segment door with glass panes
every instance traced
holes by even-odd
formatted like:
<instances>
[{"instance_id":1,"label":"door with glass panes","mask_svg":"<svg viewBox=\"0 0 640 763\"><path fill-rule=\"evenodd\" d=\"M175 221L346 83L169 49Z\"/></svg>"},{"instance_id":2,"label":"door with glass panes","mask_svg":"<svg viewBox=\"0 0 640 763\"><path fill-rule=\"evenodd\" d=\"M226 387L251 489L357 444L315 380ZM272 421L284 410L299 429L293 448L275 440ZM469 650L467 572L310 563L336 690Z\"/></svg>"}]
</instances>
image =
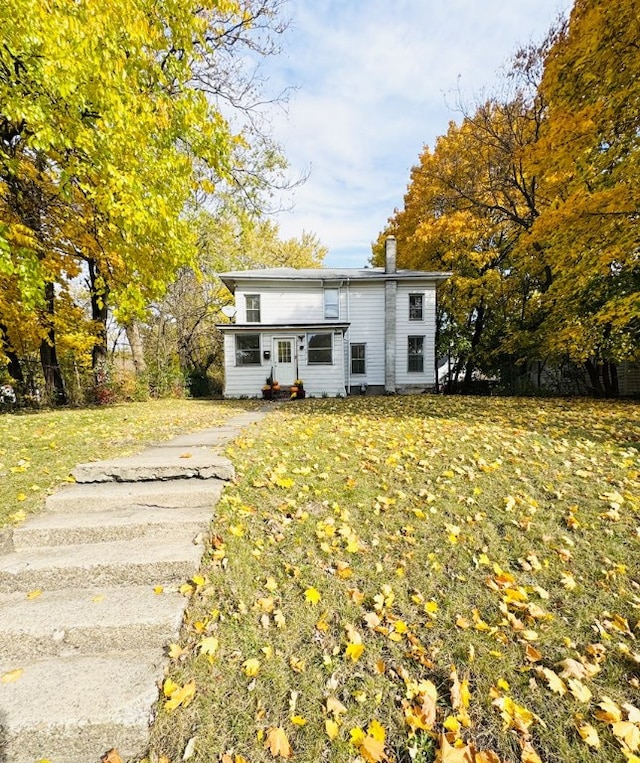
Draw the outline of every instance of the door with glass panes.
<instances>
[{"instance_id":1,"label":"door with glass panes","mask_svg":"<svg viewBox=\"0 0 640 763\"><path fill-rule=\"evenodd\" d=\"M273 350L272 355L274 363L274 372L275 378L280 384L285 386L292 385L296 377L295 358L295 337L277 337L273 339Z\"/></svg>"}]
</instances>

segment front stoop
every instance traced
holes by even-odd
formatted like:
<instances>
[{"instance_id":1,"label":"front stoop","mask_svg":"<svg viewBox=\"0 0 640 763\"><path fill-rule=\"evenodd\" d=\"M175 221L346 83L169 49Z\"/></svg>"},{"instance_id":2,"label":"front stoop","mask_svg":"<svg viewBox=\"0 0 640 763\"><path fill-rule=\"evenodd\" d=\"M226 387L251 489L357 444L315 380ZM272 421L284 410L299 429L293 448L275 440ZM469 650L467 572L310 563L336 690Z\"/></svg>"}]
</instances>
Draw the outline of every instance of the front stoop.
<instances>
[{"instance_id":1,"label":"front stoop","mask_svg":"<svg viewBox=\"0 0 640 763\"><path fill-rule=\"evenodd\" d=\"M146 750L152 710L166 669L166 645L178 637L187 600L177 592L180 584L197 572L204 548L203 541L225 482L233 478L233 467L220 451L245 426L259 421L265 414L259 411L234 417L218 428L176 438L130 458L80 465L74 471L78 483L48 497L45 512L29 520L0 545L0 677L0 763L35 763L43 759L56 763L98 763L106 750L117 747L123 760L140 758Z\"/></svg>"}]
</instances>

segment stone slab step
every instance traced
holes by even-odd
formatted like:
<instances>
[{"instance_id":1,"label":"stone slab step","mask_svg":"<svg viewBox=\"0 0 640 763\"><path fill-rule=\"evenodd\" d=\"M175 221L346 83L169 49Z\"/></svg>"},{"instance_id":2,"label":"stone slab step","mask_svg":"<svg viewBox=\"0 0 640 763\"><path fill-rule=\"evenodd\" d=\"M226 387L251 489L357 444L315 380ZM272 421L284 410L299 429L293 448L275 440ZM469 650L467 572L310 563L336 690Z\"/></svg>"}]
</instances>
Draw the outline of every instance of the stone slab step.
<instances>
[{"instance_id":1,"label":"stone slab step","mask_svg":"<svg viewBox=\"0 0 640 763\"><path fill-rule=\"evenodd\" d=\"M228 459L208 449L157 448L148 450L136 456L82 464L75 467L71 473L78 483L128 482L156 481L196 478L230 480L234 478L234 468Z\"/></svg>"},{"instance_id":2,"label":"stone slab step","mask_svg":"<svg viewBox=\"0 0 640 763\"><path fill-rule=\"evenodd\" d=\"M0 592L30 591L36 589L48 590L72 587L127 585L152 585L178 583L188 578L198 569L203 550L203 544L193 542L192 532L177 531L169 536L67 546L39 547L31 551L24 550L5 555L0 557Z\"/></svg>"},{"instance_id":3,"label":"stone slab step","mask_svg":"<svg viewBox=\"0 0 640 763\"><path fill-rule=\"evenodd\" d=\"M225 483L221 480L210 479L206 480L181 480L156 482L152 481L127 483L113 482L101 483L73 484L63 487L46 499L46 510L60 512L98 512L120 507L143 508L178 508L211 507L217 503Z\"/></svg>"},{"instance_id":4,"label":"stone slab step","mask_svg":"<svg viewBox=\"0 0 640 763\"><path fill-rule=\"evenodd\" d=\"M48 512L33 518L23 525L14 529L13 540L15 549L31 549L37 546L49 546L104 542L114 540L122 540L166 534L175 530L191 531L194 535L207 529L212 517L212 509L206 507L189 509L171 508L121 508L82 514L60 513Z\"/></svg>"},{"instance_id":5,"label":"stone slab step","mask_svg":"<svg viewBox=\"0 0 640 763\"><path fill-rule=\"evenodd\" d=\"M28 599L25 593L0 594L0 661L29 661L38 658L79 654L102 654L116 651L147 650L152 643L159 648L177 639L187 601L186 597L174 590L166 589L161 593L154 593L151 586L128 586L112 588L79 588L44 591L35 598Z\"/></svg>"},{"instance_id":6,"label":"stone slab step","mask_svg":"<svg viewBox=\"0 0 640 763\"><path fill-rule=\"evenodd\" d=\"M143 754L147 741L151 709L158 696L158 685L163 679L164 658L159 651L88 657L73 657L34 661L30 663L0 663L0 675L20 668L24 671L16 681L0 684L0 717L2 721L2 760L8 763L33 763L42 759L57 763L97 763L104 752L113 747L118 749L123 759Z\"/></svg>"}]
</instances>

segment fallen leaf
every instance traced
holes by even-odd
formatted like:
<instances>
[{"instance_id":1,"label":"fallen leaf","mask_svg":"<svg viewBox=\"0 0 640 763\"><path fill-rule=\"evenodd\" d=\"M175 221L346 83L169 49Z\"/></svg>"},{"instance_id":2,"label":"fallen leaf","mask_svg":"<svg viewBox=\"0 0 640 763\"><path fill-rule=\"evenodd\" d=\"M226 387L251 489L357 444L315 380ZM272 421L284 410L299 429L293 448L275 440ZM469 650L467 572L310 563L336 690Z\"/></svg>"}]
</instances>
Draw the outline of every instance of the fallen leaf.
<instances>
[{"instance_id":1,"label":"fallen leaf","mask_svg":"<svg viewBox=\"0 0 640 763\"><path fill-rule=\"evenodd\" d=\"M248 658L243 664L243 668L244 672L247 677L254 677L258 675L260 668L261 664L259 659L255 658Z\"/></svg>"},{"instance_id":2,"label":"fallen leaf","mask_svg":"<svg viewBox=\"0 0 640 763\"><path fill-rule=\"evenodd\" d=\"M565 695L567 692L566 686L563 680L553 671L548 668L541 667L537 669L538 674L545 678L551 691L561 696Z\"/></svg>"},{"instance_id":3,"label":"fallen leaf","mask_svg":"<svg viewBox=\"0 0 640 763\"><path fill-rule=\"evenodd\" d=\"M195 695L195 681L191 680L181 687L171 682L171 690L167 700L164 706L167 711L171 711L180 706L186 707L191 701ZM171 679L166 679L165 684L164 692L167 697L167 682Z\"/></svg>"},{"instance_id":4,"label":"fallen leaf","mask_svg":"<svg viewBox=\"0 0 640 763\"><path fill-rule=\"evenodd\" d=\"M101 758L101 763L122 763L122 759L119 754L117 748L112 748L105 753Z\"/></svg>"},{"instance_id":5,"label":"fallen leaf","mask_svg":"<svg viewBox=\"0 0 640 763\"><path fill-rule=\"evenodd\" d=\"M580 702L587 703L592 699L592 692L580 681L571 677L568 681L569 688L572 695Z\"/></svg>"},{"instance_id":6,"label":"fallen leaf","mask_svg":"<svg viewBox=\"0 0 640 763\"><path fill-rule=\"evenodd\" d=\"M41 589L38 589L28 592L26 597L28 600L32 600L42 595L42 591Z\"/></svg>"},{"instance_id":7,"label":"fallen leaf","mask_svg":"<svg viewBox=\"0 0 640 763\"><path fill-rule=\"evenodd\" d=\"M346 648L345 653L346 657L350 657L353 662L357 662L363 654L365 648L363 644L355 643L349 643Z\"/></svg>"},{"instance_id":8,"label":"fallen leaf","mask_svg":"<svg viewBox=\"0 0 640 763\"><path fill-rule=\"evenodd\" d=\"M312 604L317 604L321 599L321 594L315 587L310 587L305 590L304 594L307 601Z\"/></svg>"},{"instance_id":9,"label":"fallen leaf","mask_svg":"<svg viewBox=\"0 0 640 763\"><path fill-rule=\"evenodd\" d=\"M476 753L475 759L474 763L501 763L500 759L498 755L492 751L487 750L485 751L480 751Z\"/></svg>"},{"instance_id":10,"label":"fallen leaf","mask_svg":"<svg viewBox=\"0 0 640 763\"><path fill-rule=\"evenodd\" d=\"M632 753L637 751L640 747L640 729L633 723L629 721L618 721L612 725L611 731L617 738L621 740Z\"/></svg>"},{"instance_id":11,"label":"fallen leaf","mask_svg":"<svg viewBox=\"0 0 640 763\"><path fill-rule=\"evenodd\" d=\"M17 680L23 675L24 669L20 668L4 673L0 679L2 683L11 683Z\"/></svg>"},{"instance_id":12,"label":"fallen leaf","mask_svg":"<svg viewBox=\"0 0 640 763\"><path fill-rule=\"evenodd\" d=\"M294 755L285 731L282 727L273 727L268 730L266 741L264 747L271 752L272 757L277 757L290 758Z\"/></svg>"},{"instance_id":13,"label":"fallen leaf","mask_svg":"<svg viewBox=\"0 0 640 763\"><path fill-rule=\"evenodd\" d=\"M597 719L606 723L616 723L622 719L621 709L610 698L605 696L598 705L599 710L596 710L594 714Z\"/></svg>"},{"instance_id":14,"label":"fallen leaf","mask_svg":"<svg viewBox=\"0 0 640 763\"><path fill-rule=\"evenodd\" d=\"M333 740L337 738L339 734L339 728L338 724L335 720L331 719L327 719L325 722L325 730L327 735L329 739Z\"/></svg>"},{"instance_id":15,"label":"fallen leaf","mask_svg":"<svg viewBox=\"0 0 640 763\"><path fill-rule=\"evenodd\" d=\"M595 749L598 749L600 745L600 740L596 729L591 724L585 723L580 723L575 726L580 736L586 744Z\"/></svg>"},{"instance_id":16,"label":"fallen leaf","mask_svg":"<svg viewBox=\"0 0 640 763\"><path fill-rule=\"evenodd\" d=\"M218 639L212 636L203 638L198 645L200 654L212 656L215 655L219 647L219 643Z\"/></svg>"},{"instance_id":17,"label":"fallen leaf","mask_svg":"<svg viewBox=\"0 0 640 763\"><path fill-rule=\"evenodd\" d=\"M457 747L449 743L445 735L441 733L440 738L440 747L438 753L440 763L474 763L475 757L474 748L470 745L466 745L462 747Z\"/></svg>"},{"instance_id":18,"label":"fallen leaf","mask_svg":"<svg viewBox=\"0 0 640 763\"><path fill-rule=\"evenodd\" d=\"M522 746L521 757L521 763L542 763L541 759L534 749L529 741L524 741Z\"/></svg>"}]
</instances>

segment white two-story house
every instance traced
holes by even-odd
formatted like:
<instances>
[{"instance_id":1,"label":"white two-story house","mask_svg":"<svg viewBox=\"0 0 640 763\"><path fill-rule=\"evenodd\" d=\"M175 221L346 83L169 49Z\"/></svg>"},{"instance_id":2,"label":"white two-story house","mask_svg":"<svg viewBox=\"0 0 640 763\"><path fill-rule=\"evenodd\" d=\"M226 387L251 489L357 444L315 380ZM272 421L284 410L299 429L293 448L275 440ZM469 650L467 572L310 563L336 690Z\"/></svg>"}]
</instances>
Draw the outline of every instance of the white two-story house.
<instances>
[{"instance_id":1,"label":"white two-story house","mask_svg":"<svg viewBox=\"0 0 640 763\"><path fill-rule=\"evenodd\" d=\"M274 268L221 273L220 278L235 297L235 322L218 325L224 336L225 366L225 398L258 397L268 376L274 378L283 386L291 385L297 379L302 379L307 396L343 396L350 394L395 392L430 389L435 386L435 335L436 287L451 273L396 270L396 241L391 236L386 243L386 264L384 268L346 269L308 269Z\"/></svg>"}]
</instances>

